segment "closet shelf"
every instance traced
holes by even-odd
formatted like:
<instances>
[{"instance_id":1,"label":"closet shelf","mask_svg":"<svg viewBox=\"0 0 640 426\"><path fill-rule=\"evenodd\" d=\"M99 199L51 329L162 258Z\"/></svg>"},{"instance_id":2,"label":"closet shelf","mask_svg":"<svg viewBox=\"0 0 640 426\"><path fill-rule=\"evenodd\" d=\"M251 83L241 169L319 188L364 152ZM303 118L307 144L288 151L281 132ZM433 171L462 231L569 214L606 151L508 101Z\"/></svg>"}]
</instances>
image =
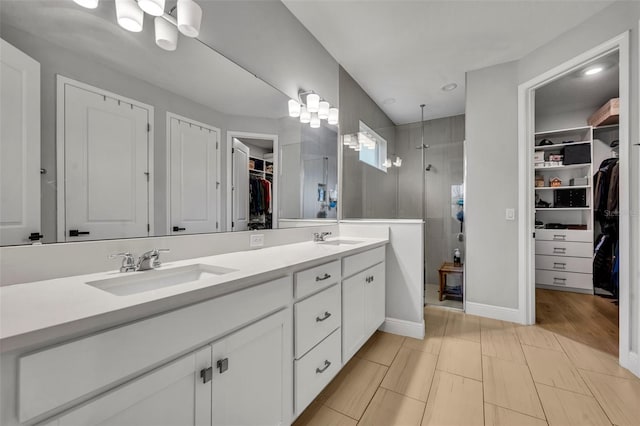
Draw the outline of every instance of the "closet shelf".
<instances>
[{"instance_id":1,"label":"closet shelf","mask_svg":"<svg viewBox=\"0 0 640 426\"><path fill-rule=\"evenodd\" d=\"M578 189L591 188L591 185L578 185L574 186L569 186L551 187L545 186L547 187L535 187L535 190L547 190L566 189Z\"/></svg>"},{"instance_id":2,"label":"closet shelf","mask_svg":"<svg viewBox=\"0 0 640 426\"><path fill-rule=\"evenodd\" d=\"M587 132L585 131L590 131L591 127L589 126L582 126L580 127L568 128L564 129L560 129L538 132L534 133L535 136L547 136L556 134L560 135L562 134L582 131Z\"/></svg>"},{"instance_id":3,"label":"closet shelf","mask_svg":"<svg viewBox=\"0 0 640 426\"><path fill-rule=\"evenodd\" d=\"M576 164L566 165L547 167L534 167L535 172L540 171L563 170L575 169L580 168L587 168L591 167L591 163L585 163L581 164Z\"/></svg>"},{"instance_id":4,"label":"closet shelf","mask_svg":"<svg viewBox=\"0 0 640 426\"><path fill-rule=\"evenodd\" d=\"M582 141L567 143L563 143L550 145L536 146L533 148L537 151L552 150L562 148L568 146L587 144L589 144L593 141L587 140L589 141Z\"/></svg>"},{"instance_id":5,"label":"closet shelf","mask_svg":"<svg viewBox=\"0 0 640 426\"><path fill-rule=\"evenodd\" d=\"M535 208L535 211L585 211L590 210L590 207L572 207L560 208L556 208L550 207L552 208Z\"/></svg>"}]
</instances>

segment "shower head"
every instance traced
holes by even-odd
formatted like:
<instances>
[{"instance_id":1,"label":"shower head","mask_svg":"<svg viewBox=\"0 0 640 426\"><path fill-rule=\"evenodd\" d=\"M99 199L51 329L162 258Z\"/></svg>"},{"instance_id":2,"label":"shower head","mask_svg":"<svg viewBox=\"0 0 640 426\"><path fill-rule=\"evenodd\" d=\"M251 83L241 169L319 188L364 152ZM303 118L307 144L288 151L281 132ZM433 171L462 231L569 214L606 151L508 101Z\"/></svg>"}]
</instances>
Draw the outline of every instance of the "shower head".
<instances>
[{"instance_id":1,"label":"shower head","mask_svg":"<svg viewBox=\"0 0 640 426\"><path fill-rule=\"evenodd\" d=\"M431 146L424 144L423 144L419 146L416 146L416 149L427 149Z\"/></svg>"}]
</instances>

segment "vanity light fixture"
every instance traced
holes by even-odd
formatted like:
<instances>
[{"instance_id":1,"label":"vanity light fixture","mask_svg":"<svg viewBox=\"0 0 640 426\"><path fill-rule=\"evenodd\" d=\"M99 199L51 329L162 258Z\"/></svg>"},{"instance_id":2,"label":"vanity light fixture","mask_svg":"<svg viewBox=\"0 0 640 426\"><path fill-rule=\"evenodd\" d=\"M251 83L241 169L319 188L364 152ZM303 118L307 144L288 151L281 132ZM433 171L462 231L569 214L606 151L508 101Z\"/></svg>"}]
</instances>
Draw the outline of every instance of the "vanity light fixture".
<instances>
[{"instance_id":1,"label":"vanity light fixture","mask_svg":"<svg viewBox=\"0 0 640 426\"><path fill-rule=\"evenodd\" d=\"M81 6L89 9L93 9L97 8L99 1L100 0L74 0L75 3Z\"/></svg>"},{"instance_id":2,"label":"vanity light fixture","mask_svg":"<svg viewBox=\"0 0 640 426\"><path fill-rule=\"evenodd\" d=\"M158 17L163 15L165 6L165 0L138 0L138 6L145 12L150 15Z\"/></svg>"},{"instance_id":3,"label":"vanity light fixture","mask_svg":"<svg viewBox=\"0 0 640 426\"><path fill-rule=\"evenodd\" d=\"M144 13L135 0L116 0L115 2L117 22L123 28L132 32L141 32L143 28L144 17Z\"/></svg>"},{"instance_id":4,"label":"vanity light fixture","mask_svg":"<svg viewBox=\"0 0 640 426\"><path fill-rule=\"evenodd\" d=\"M161 48L168 51L173 51L177 48L178 32L177 27L173 25L162 17L160 15L154 19L155 29L155 40L157 45Z\"/></svg>"},{"instance_id":5,"label":"vanity light fixture","mask_svg":"<svg viewBox=\"0 0 640 426\"><path fill-rule=\"evenodd\" d=\"M392 163L390 159L389 158L385 159L385 160L382 165L386 168L390 168L392 165Z\"/></svg>"},{"instance_id":6,"label":"vanity light fixture","mask_svg":"<svg viewBox=\"0 0 640 426\"><path fill-rule=\"evenodd\" d=\"M337 125L339 121L339 112L338 108L332 107L328 101L321 99L319 95L312 91L306 91L300 90L298 94L298 100L292 99L288 99L288 111L290 117L299 117L301 123L305 124L309 123L312 128L317 128L321 127L321 120L327 120L328 124L333 125Z\"/></svg>"},{"instance_id":7,"label":"vanity light fixture","mask_svg":"<svg viewBox=\"0 0 640 426\"><path fill-rule=\"evenodd\" d=\"M178 21L177 25L180 32L186 36L194 38L198 36L199 34L202 18L202 9L194 0L178 0L177 5Z\"/></svg>"},{"instance_id":8,"label":"vanity light fixture","mask_svg":"<svg viewBox=\"0 0 640 426\"><path fill-rule=\"evenodd\" d=\"M394 162L393 161L393 165L397 167L401 167L402 163L402 159L398 156L396 156L396 158Z\"/></svg>"}]
</instances>

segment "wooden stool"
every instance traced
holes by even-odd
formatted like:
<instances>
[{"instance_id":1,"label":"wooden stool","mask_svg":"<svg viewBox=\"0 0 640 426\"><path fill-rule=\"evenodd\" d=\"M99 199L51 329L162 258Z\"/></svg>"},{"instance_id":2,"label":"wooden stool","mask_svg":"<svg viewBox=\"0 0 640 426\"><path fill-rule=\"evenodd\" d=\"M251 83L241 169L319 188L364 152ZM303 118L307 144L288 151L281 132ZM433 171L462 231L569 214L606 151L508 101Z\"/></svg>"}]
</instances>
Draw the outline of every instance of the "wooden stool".
<instances>
[{"instance_id":1,"label":"wooden stool","mask_svg":"<svg viewBox=\"0 0 640 426\"><path fill-rule=\"evenodd\" d=\"M441 266L439 270L440 285L439 298L440 301L443 301L445 296L447 274L459 274L462 281L463 279L464 270L462 263L460 266L456 266L451 262L444 262ZM459 296L462 297L462 292Z\"/></svg>"}]
</instances>

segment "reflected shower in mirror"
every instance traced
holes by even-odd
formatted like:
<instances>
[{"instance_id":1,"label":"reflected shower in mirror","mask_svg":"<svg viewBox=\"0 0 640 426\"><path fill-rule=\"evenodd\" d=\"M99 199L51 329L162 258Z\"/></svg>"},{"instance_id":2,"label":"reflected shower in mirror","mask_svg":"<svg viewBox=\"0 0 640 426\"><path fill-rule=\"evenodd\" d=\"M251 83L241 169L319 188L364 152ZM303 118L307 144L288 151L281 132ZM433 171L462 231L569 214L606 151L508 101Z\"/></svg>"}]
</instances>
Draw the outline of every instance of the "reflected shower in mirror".
<instances>
[{"instance_id":1,"label":"reflected shower in mirror","mask_svg":"<svg viewBox=\"0 0 640 426\"><path fill-rule=\"evenodd\" d=\"M194 38L179 36L174 52L156 47L153 20L146 15L142 32L133 34L117 25L114 2L100 2L96 9L86 9L69 0L3 1L0 10L2 114L0 241L2 245L63 242L277 228L280 218L335 218L337 171L337 127L326 125L313 130L288 116L288 97ZM203 27L209 14L215 13L215 2L203 2Z\"/></svg>"}]
</instances>

